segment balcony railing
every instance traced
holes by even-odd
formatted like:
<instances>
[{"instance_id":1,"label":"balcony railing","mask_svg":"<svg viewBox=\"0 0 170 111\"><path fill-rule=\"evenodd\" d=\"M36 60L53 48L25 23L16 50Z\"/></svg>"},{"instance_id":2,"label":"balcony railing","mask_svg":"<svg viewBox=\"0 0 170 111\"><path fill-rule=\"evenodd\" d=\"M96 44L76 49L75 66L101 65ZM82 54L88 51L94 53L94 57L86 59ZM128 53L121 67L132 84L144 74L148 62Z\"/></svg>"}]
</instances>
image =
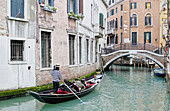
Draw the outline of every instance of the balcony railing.
<instances>
[{"instance_id":1,"label":"balcony railing","mask_svg":"<svg viewBox=\"0 0 170 111\"><path fill-rule=\"evenodd\" d=\"M114 35L115 34L114 29L115 28L110 28L112 29L108 29L107 32L108 35L113 34Z\"/></svg>"},{"instance_id":2,"label":"balcony railing","mask_svg":"<svg viewBox=\"0 0 170 111\"><path fill-rule=\"evenodd\" d=\"M160 54L161 54L161 49L158 47L150 45L150 44L139 43L135 45L129 44L120 44L114 45L111 47L107 48L103 48L102 50L102 54L107 54L120 50L145 50Z\"/></svg>"}]
</instances>

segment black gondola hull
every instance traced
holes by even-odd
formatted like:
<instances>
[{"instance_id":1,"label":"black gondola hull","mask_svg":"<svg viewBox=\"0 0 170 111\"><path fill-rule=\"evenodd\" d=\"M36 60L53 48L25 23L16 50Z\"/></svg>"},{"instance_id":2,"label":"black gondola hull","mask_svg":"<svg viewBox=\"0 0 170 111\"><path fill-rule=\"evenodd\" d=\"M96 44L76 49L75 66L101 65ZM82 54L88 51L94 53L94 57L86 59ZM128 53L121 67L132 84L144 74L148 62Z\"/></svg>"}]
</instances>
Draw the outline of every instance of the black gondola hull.
<instances>
[{"instance_id":1,"label":"black gondola hull","mask_svg":"<svg viewBox=\"0 0 170 111\"><path fill-rule=\"evenodd\" d=\"M32 92L32 91L28 93L33 96L35 98L41 102L53 104L59 103L67 101L74 99L76 99L76 96L73 94L72 93L68 94L52 94L48 93L44 94L45 93L40 93ZM93 91L95 88L103 78L103 75L102 78L100 78L99 82L89 88L84 90L80 92L77 92L76 95L78 95L80 97L84 96Z\"/></svg>"}]
</instances>

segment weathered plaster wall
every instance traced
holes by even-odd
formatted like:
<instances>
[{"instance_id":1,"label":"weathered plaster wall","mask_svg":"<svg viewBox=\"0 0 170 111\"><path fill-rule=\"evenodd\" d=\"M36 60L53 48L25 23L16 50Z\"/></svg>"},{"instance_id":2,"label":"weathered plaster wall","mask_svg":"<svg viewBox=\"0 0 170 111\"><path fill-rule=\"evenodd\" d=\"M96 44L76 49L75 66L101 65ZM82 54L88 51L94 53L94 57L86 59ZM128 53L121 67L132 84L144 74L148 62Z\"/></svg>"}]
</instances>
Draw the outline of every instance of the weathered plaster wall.
<instances>
[{"instance_id":1,"label":"weathered plaster wall","mask_svg":"<svg viewBox=\"0 0 170 111\"><path fill-rule=\"evenodd\" d=\"M24 15L25 15L24 19L22 19L14 18L10 17L10 2L7 0L3 0L5 1L1 1L0 12L1 13L0 20L1 20L0 25L0 48L1 52L0 59L0 71L1 69L0 78L0 90L5 90L21 88L35 86L35 48L36 20L36 10L35 12L36 7L36 3L32 0L28 1L23 1L25 2ZM20 40L24 41L24 61L11 61L10 58L10 41L13 40ZM30 67L30 69L27 68Z\"/></svg>"}]
</instances>

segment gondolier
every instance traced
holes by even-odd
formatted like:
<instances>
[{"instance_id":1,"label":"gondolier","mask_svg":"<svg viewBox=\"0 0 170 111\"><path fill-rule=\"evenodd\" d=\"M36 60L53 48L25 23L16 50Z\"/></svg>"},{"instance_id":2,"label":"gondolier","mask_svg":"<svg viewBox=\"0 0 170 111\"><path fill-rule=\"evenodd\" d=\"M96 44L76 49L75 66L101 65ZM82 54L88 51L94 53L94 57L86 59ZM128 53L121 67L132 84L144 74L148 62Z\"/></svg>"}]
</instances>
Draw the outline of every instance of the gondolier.
<instances>
[{"instance_id":1,"label":"gondolier","mask_svg":"<svg viewBox=\"0 0 170 111\"><path fill-rule=\"evenodd\" d=\"M60 66L58 63L56 66L55 64L53 71L52 69L51 73L53 80L53 86L54 90L53 93L57 93L59 85L59 83L62 79L61 71L59 71Z\"/></svg>"}]
</instances>

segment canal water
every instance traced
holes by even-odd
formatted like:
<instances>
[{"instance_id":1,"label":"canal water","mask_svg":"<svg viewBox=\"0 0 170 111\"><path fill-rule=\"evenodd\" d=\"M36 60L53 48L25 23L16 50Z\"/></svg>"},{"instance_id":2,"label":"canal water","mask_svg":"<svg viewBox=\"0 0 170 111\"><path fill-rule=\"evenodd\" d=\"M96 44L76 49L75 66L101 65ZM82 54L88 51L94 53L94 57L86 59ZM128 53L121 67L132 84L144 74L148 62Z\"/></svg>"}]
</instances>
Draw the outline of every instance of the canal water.
<instances>
[{"instance_id":1,"label":"canal water","mask_svg":"<svg viewBox=\"0 0 170 111\"><path fill-rule=\"evenodd\" d=\"M105 76L102 82L96 88L93 92L81 98L84 102L85 103L80 103L80 101L76 99L67 102L56 104L48 104L42 103L36 100L32 97L31 96L21 97L16 98L7 100L0 101L0 111L81 111L135 111L170 111L170 94L167 93L167 86L165 82L164 78L162 78L154 76L153 72L151 69L147 68L140 68L142 67L137 68L121 66L113 66L115 65L111 66L111 70L109 71L104 72L104 76Z\"/></svg>"}]
</instances>

